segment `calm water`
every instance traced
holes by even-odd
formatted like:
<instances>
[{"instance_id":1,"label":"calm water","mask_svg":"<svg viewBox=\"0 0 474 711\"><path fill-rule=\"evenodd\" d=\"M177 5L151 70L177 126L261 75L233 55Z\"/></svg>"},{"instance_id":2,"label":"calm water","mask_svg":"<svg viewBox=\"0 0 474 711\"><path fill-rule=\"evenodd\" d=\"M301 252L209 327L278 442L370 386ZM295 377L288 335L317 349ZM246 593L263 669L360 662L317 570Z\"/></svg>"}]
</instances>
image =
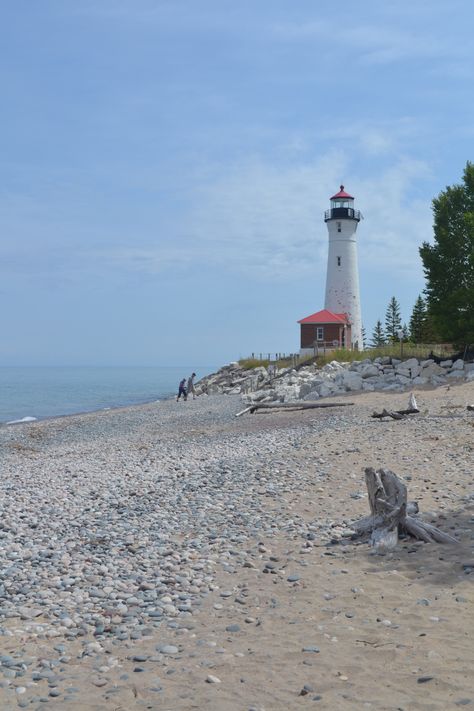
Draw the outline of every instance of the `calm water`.
<instances>
[{"instance_id":1,"label":"calm water","mask_svg":"<svg viewBox=\"0 0 474 711\"><path fill-rule=\"evenodd\" d=\"M174 367L0 367L0 422L7 422L29 418L44 418L98 410L148 402L169 397L175 394L180 380L195 371L197 375L196 380L218 369L213 367Z\"/></svg>"}]
</instances>

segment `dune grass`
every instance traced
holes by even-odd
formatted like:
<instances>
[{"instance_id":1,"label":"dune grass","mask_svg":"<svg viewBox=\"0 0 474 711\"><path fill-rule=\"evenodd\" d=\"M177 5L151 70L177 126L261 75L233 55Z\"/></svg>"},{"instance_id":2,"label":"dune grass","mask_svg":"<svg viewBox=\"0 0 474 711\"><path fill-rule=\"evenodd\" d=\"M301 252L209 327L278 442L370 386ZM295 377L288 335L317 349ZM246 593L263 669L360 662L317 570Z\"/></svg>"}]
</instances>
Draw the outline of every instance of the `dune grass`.
<instances>
[{"instance_id":1,"label":"dune grass","mask_svg":"<svg viewBox=\"0 0 474 711\"><path fill-rule=\"evenodd\" d=\"M425 344L403 343L402 348L400 343L395 343L373 348L369 348L362 351L342 349L329 350L323 353L303 358L292 356L275 361L271 361L267 359L248 358L240 359L239 363L243 368L248 370L263 366L267 368L270 363L275 364L277 368L301 367L315 363L320 367L334 360L341 363L345 363L367 359L373 360L378 357L389 357L404 360L414 357L424 359L432 352L439 357L448 357L452 350L452 346L448 344Z\"/></svg>"}]
</instances>

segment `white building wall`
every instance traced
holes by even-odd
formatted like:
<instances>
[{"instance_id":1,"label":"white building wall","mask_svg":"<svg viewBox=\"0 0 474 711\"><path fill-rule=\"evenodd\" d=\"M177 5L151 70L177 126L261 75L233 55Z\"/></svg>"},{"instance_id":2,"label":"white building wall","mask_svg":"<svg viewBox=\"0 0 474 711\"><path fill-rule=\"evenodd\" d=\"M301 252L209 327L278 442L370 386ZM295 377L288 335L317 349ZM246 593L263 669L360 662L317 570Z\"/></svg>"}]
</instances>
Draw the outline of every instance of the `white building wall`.
<instances>
[{"instance_id":1,"label":"white building wall","mask_svg":"<svg viewBox=\"0 0 474 711\"><path fill-rule=\"evenodd\" d=\"M357 254L356 233L358 223L356 220L335 218L327 221L329 240L325 301L325 308L334 313L347 313L352 324L352 346L362 348L362 328ZM340 232L337 230L340 225Z\"/></svg>"}]
</instances>

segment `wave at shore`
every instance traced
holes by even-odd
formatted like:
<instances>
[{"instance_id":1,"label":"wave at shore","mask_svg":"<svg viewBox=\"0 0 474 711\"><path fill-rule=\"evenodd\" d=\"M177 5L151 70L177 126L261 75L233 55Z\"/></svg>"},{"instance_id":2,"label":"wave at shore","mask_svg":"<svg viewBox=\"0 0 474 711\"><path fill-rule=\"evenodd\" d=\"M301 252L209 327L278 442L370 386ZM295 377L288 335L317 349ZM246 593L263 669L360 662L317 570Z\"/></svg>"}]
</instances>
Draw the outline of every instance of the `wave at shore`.
<instances>
[{"instance_id":1,"label":"wave at shore","mask_svg":"<svg viewBox=\"0 0 474 711\"><path fill-rule=\"evenodd\" d=\"M201 377L212 371L211 367L196 368L171 366L167 367L134 368L104 367L95 368L89 367L44 367L40 368L14 367L0 367L0 423L8 423L24 421L27 416L42 419L146 403L173 396L177 391L177 385L180 380L194 371Z\"/></svg>"}]
</instances>

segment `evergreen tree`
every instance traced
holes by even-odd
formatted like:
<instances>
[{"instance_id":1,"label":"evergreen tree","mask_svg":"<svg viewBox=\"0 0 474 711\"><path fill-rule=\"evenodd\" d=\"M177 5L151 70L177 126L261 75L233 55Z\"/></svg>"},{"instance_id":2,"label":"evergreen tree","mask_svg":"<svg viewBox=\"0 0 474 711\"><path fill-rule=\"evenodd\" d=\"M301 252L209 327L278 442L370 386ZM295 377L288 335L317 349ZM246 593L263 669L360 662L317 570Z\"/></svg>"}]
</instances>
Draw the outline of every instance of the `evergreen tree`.
<instances>
[{"instance_id":1,"label":"evergreen tree","mask_svg":"<svg viewBox=\"0 0 474 711\"><path fill-rule=\"evenodd\" d=\"M361 329L362 339L362 350L365 350L367 343L366 331L364 326L363 325Z\"/></svg>"},{"instance_id":2,"label":"evergreen tree","mask_svg":"<svg viewBox=\"0 0 474 711\"><path fill-rule=\"evenodd\" d=\"M432 344L439 343L443 341L435 324L432 315L428 312L426 316L426 319L423 332L423 342L427 344Z\"/></svg>"},{"instance_id":3,"label":"evergreen tree","mask_svg":"<svg viewBox=\"0 0 474 711\"><path fill-rule=\"evenodd\" d=\"M402 326L399 303L393 295L387 307L385 318L385 329L386 339L392 342L395 342L399 340L398 333Z\"/></svg>"},{"instance_id":4,"label":"evergreen tree","mask_svg":"<svg viewBox=\"0 0 474 711\"><path fill-rule=\"evenodd\" d=\"M425 290L428 312L434 326L442 340L451 342L459 346L474 343L474 163L467 162L463 175L463 182L457 185L449 186L433 200L434 228L434 244L423 242L420 252L427 284Z\"/></svg>"},{"instance_id":5,"label":"evergreen tree","mask_svg":"<svg viewBox=\"0 0 474 711\"><path fill-rule=\"evenodd\" d=\"M383 346L386 342L385 336L381 320L377 320L376 324L373 331L370 346L375 347Z\"/></svg>"},{"instance_id":6,"label":"evergreen tree","mask_svg":"<svg viewBox=\"0 0 474 711\"><path fill-rule=\"evenodd\" d=\"M415 302L409 324L410 339L415 343L423 343L425 338L427 328L427 311L426 304L421 295L420 295Z\"/></svg>"},{"instance_id":7,"label":"evergreen tree","mask_svg":"<svg viewBox=\"0 0 474 711\"><path fill-rule=\"evenodd\" d=\"M410 335L408 327L406 323L404 323L401 330L403 334L402 337L403 342L407 343L410 339Z\"/></svg>"}]
</instances>

